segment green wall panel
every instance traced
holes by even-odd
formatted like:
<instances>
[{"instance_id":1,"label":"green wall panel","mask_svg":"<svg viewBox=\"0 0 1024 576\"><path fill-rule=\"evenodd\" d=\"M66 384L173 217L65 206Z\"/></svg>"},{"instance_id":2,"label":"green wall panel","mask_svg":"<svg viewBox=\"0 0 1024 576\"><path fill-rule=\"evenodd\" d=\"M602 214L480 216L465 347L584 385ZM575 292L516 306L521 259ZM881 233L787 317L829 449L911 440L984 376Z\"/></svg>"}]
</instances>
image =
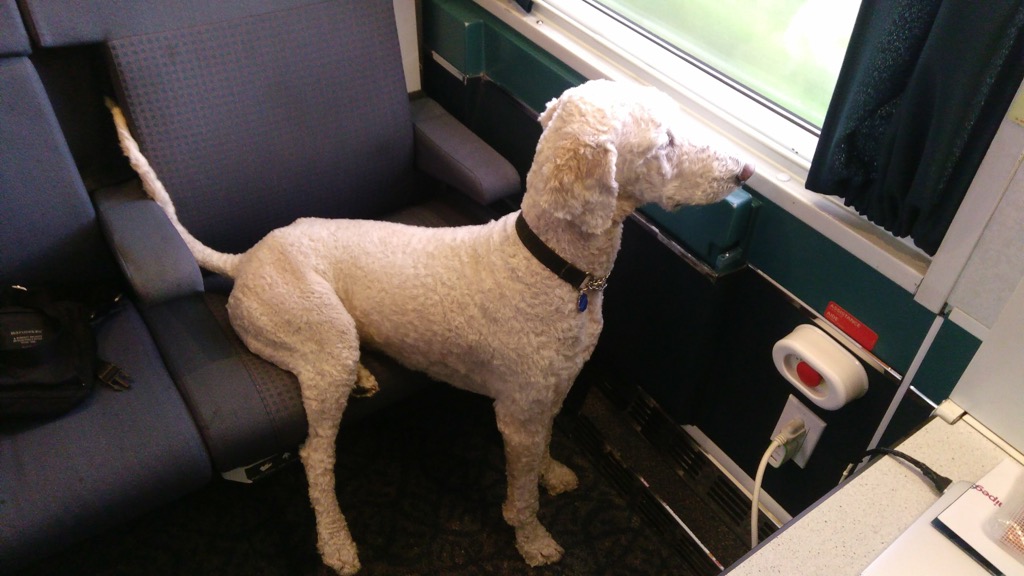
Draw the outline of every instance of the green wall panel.
<instances>
[{"instance_id":1,"label":"green wall panel","mask_svg":"<svg viewBox=\"0 0 1024 576\"><path fill-rule=\"evenodd\" d=\"M548 102L569 88L584 83L587 79L562 63L549 54L532 44L499 21L487 27L485 50L486 73L490 79L513 94L533 110L539 112L543 110Z\"/></svg>"},{"instance_id":2,"label":"green wall panel","mask_svg":"<svg viewBox=\"0 0 1024 576\"><path fill-rule=\"evenodd\" d=\"M488 16L485 10L470 1L428 0L423 3L423 30L425 41L430 50L438 54L466 76L477 76L484 73L484 39L485 29L484 18Z\"/></svg>"},{"instance_id":3,"label":"green wall panel","mask_svg":"<svg viewBox=\"0 0 1024 576\"><path fill-rule=\"evenodd\" d=\"M583 83L586 78L531 42L470 0L426 0L423 4L424 36L427 46L467 76L485 75L535 111L542 111L547 102L569 88Z\"/></svg>"},{"instance_id":4,"label":"green wall panel","mask_svg":"<svg viewBox=\"0 0 1024 576\"><path fill-rule=\"evenodd\" d=\"M980 346L981 341L953 322L946 320L941 326L912 383L919 392L934 402L939 403L948 397Z\"/></svg>"},{"instance_id":5,"label":"green wall panel","mask_svg":"<svg viewBox=\"0 0 1024 576\"><path fill-rule=\"evenodd\" d=\"M748 261L819 313L823 314L830 301L837 304L879 335L874 354L904 375L908 369L934 319L933 314L915 302L912 295L877 271L770 201L764 200L757 216L748 252Z\"/></svg>"}]
</instances>

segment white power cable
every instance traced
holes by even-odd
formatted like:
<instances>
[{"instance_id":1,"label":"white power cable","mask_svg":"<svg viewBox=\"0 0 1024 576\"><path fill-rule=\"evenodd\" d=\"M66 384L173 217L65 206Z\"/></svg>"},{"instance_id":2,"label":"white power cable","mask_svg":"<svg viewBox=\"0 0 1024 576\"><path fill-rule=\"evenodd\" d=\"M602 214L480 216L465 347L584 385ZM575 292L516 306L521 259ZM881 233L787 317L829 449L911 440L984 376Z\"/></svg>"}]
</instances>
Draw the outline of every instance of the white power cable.
<instances>
[{"instance_id":1,"label":"white power cable","mask_svg":"<svg viewBox=\"0 0 1024 576\"><path fill-rule=\"evenodd\" d=\"M755 477L751 509L751 550L758 545L758 532L759 500L763 478L769 459L774 451L784 445L784 440L778 436L772 440L772 441L762 458L757 469Z\"/></svg>"},{"instance_id":2,"label":"white power cable","mask_svg":"<svg viewBox=\"0 0 1024 576\"><path fill-rule=\"evenodd\" d=\"M793 457L799 450L802 445L807 433L804 421L800 418L793 418L786 423L772 440L770 444L759 463L755 477L751 508L751 550L758 545L758 529L759 503L762 481L767 466L774 452L783 447L783 453L776 458L777 464L773 461L773 466L778 467Z\"/></svg>"}]
</instances>

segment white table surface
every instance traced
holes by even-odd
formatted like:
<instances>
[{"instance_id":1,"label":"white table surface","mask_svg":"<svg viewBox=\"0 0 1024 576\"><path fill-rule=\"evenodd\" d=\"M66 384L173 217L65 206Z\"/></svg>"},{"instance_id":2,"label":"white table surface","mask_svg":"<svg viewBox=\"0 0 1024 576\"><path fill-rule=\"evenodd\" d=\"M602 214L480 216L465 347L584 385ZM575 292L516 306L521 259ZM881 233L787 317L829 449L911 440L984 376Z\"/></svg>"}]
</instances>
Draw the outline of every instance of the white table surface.
<instances>
[{"instance_id":1,"label":"white table surface","mask_svg":"<svg viewBox=\"0 0 1024 576\"><path fill-rule=\"evenodd\" d=\"M729 576L778 575L795 576L826 576L857 575L939 498L934 489L915 469L891 457L885 456L845 483L843 487L789 523L778 533L727 570ZM936 417L896 448L925 463L937 472L954 480L976 481L1008 456L1005 452L964 421L951 425Z\"/></svg>"}]
</instances>

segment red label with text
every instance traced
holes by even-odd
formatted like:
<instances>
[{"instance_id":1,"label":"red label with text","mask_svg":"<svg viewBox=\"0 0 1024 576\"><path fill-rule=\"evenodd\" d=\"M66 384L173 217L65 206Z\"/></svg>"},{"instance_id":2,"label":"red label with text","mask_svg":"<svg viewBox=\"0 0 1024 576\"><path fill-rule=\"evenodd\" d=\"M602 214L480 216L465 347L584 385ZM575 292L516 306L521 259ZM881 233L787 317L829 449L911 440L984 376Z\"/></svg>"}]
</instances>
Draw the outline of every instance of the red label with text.
<instances>
[{"instance_id":1,"label":"red label with text","mask_svg":"<svg viewBox=\"0 0 1024 576\"><path fill-rule=\"evenodd\" d=\"M867 350L872 350L878 341L878 334L865 325L851 314L834 302L829 302L824 314L825 318Z\"/></svg>"}]
</instances>

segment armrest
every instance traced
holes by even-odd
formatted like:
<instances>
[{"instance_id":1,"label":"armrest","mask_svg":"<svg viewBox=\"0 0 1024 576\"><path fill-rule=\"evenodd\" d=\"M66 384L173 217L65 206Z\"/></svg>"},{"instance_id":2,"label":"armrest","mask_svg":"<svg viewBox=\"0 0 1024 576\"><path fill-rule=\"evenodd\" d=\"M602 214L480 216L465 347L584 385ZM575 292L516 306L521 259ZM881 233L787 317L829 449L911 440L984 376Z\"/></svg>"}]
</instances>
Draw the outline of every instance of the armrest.
<instances>
[{"instance_id":1,"label":"armrest","mask_svg":"<svg viewBox=\"0 0 1024 576\"><path fill-rule=\"evenodd\" d=\"M160 207L145 195L138 180L100 190L92 195L100 225L121 269L143 308L186 295L203 292L203 283L198 265L179 234Z\"/></svg>"},{"instance_id":2,"label":"armrest","mask_svg":"<svg viewBox=\"0 0 1024 576\"><path fill-rule=\"evenodd\" d=\"M415 130L415 145L416 165L420 170L458 189L482 205L490 204L506 196L521 192L521 180L517 171L508 161L446 111L436 102L428 98L420 98L412 102L412 113Z\"/></svg>"}]
</instances>

